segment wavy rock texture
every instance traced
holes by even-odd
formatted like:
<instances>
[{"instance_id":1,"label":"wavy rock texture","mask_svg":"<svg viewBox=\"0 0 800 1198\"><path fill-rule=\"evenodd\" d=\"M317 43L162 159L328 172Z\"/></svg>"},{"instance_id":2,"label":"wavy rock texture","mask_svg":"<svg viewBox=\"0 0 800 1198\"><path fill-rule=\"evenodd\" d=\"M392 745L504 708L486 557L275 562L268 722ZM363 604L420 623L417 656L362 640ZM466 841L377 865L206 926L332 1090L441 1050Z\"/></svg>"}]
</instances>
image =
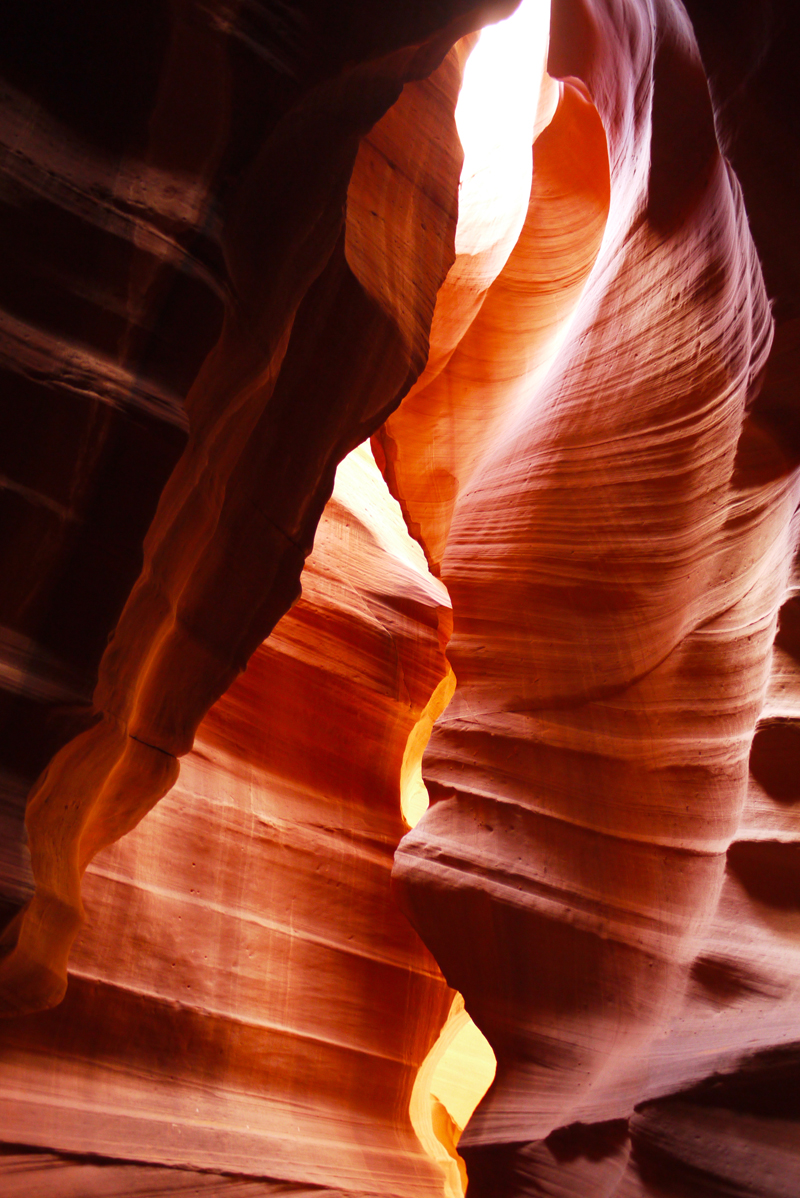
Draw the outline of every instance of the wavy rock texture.
<instances>
[{"instance_id":1,"label":"wavy rock texture","mask_svg":"<svg viewBox=\"0 0 800 1198\"><path fill-rule=\"evenodd\" d=\"M427 388L425 378L380 436L388 479L454 601L454 634L448 652L459 687L435 730L422 768L433 806L399 849L394 876L408 913L498 1055L497 1078L460 1141L474 1195L788 1193L798 1189L796 1110L785 1108L784 1127L758 1123L762 1113L709 1102L695 1120L693 1098L657 1101L719 1071L728 1076L746 1054L793 1043L800 978L794 911L796 823L780 793L794 795L792 685L777 654L770 686L788 705L776 716L767 693L778 612L790 586L798 487L785 427L769 417L789 407L790 330L774 335L768 300L738 183L717 147L712 107L690 24L677 4L555 4L549 71L567 79L553 120L535 144L531 201L523 232L457 349ZM755 1162L772 1143L769 1176ZM758 777L773 771L771 796Z\"/></svg>"},{"instance_id":2,"label":"wavy rock texture","mask_svg":"<svg viewBox=\"0 0 800 1198\"><path fill-rule=\"evenodd\" d=\"M325 1193L436 1196L442 1180L412 1131L407 1108L417 1071L453 1000L435 964L390 898L393 850L406 828L400 816L400 781L408 740L447 668L441 649L451 629L445 589L431 577L367 450L359 450L344 462L303 577L303 597L251 660L249 668L205 718L176 788L138 829L89 865L84 890L91 918L74 951L66 1000L55 1010L0 1024L0 1122L5 1140L64 1152L217 1170L325 1187ZM56 1194L85 1174L86 1192L113 1193L122 1176L145 1193L180 1191L187 1175L107 1165L87 1175L87 1165L25 1157L20 1183ZM246 1183L196 1179L198 1192L247 1192ZM0 1160L0 1191L14 1183L13 1162Z\"/></svg>"},{"instance_id":3,"label":"wavy rock texture","mask_svg":"<svg viewBox=\"0 0 800 1198\"><path fill-rule=\"evenodd\" d=\"M460 150L451 124L461 61L456 51L427 79L459 32L488 14L478 6L401 9L388 21L369 5L344 7L334 22L327 11L245 6L236 14L178 2L168 10L120 6L86 30L51 11L53 46L34 46L24 14L6 15L8 175L13 208L5 227L27 285L10 294L8 361L26 404L49 429L38 453L33 419L12 438L23 467L2 494L14 511L11 562L25 559L19 590L12 588L4 643L9 661L9 817L42 767L26 811L36 893L4 933L0 991L9 1012L53 1005L64 993L68 952L81 920L80 875L95 852L129 830L173 784L199 722L298 594L299 576L339 460L394 408L424 365L435 294L452 260ZM359 152L359 141L412 79L373 140ZM108 77L122 46L136 80ZM23 898L26 880L18 869L7 900ZM63 72L46 68L62 36ZM387 210L401 203L404 226L387 225ZM31 277L41 285L40 310L30 310ZM49 465L66 441L70 465Z\"/></svg>"},{"instance_id":4,"label":"wavy rock texture","mask_svg":"<svg viewBox=\"0 0 800 1198\"><path fill-rule=\"evenodd\" d=\"M794 1198L800 1191L798 1120L800 638L796 579L800 277L796 59L790 0L553 0L550 51L519 36L506 52L523 73L504 150L483 161L468 139L457 230L458 147L452 112L470 42L454 40L512 3L128 3L71 10L45 1L3 8L2 422L3 597L0 621L0 899L7 924L0 963L2 1194L200 1194L457 1195L467 1162L470 1198ZM464 1016L435 963L496 1049L497 1077L460 1140L454 1111L428 1096L424 1063L447 1015ZM386 419L374 451L439 584L410 545L366 455L349 459L304 577L304 597L262 643L291 603L340 459ZM395 891L431 952L423 949L390 900L389 871L406 812L424 802L420 757L438 715L423 772L434 803L396 853ZM83 922L82 873L91 917L76 944L65 1002L67 956ZM28 858L20 817L30 787Z\"/></svg>"}]
</instances>

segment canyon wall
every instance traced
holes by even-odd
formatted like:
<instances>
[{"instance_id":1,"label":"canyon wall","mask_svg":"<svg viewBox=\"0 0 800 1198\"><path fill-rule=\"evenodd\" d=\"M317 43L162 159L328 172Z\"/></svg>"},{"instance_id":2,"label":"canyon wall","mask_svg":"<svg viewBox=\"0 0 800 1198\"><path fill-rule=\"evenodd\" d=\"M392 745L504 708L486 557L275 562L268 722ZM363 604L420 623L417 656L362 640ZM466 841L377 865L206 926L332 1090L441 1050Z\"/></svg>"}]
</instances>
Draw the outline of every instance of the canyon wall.
<instances>
[{"instance_id":1,"label":"canyon wall","mask_svg":"<svg viewBox=\"0 0 800 1198\"><path fill-rule=\"evenodd\" d=\"M452 598L455 631L447 653L459 682L453 701L437 724L423 767L433 806L398 851L394 876L406 910L498 1055L497 1077L461 1140L474 1194L790 1194L800 1185L795 1100L787 1095L797 1071L796 815L792 810L796 666L790 650L771 651L781 610L782 636L790 635L798 489L787 346L795 344L791 318L775 328L739 182L718 147L714 108L689 20L677 5L555 5L549 69L565 79L557 114L534 146L533 186L525 227L466 335L439 373L419 385L379 436L390 482ZM776 1072L781 1086L763 1101Z\"/></svg>"},{"instance_id":2,"label":"canyon wall","mask_svg":"<svg viewBox=\"0 0 800 1198\"><path fill-rule=\"evenodd\" d=\"M31 784L26 816L36 891L4 932L0 987L8 1011L51 1005L63 996L69 947L81 922L80 874L96 851L129 830L171 787L201 719L299 593L299 576L339 460L378 426L423 367L436 292L452 260L461 152L451 124L461 60L457 51L438 65L456 34L490 10L451 11L443 32L415 9L388 32L371 9L343 10L331 29L329 13L298 9L289 24L269 9L233 17L192 7L143 14L135 5L117 10L90 35L75 27L75 71L86 53L95 67L79 78L43 75L44 48L25 45L26 21L8 31L9 78L25 73L29 93L9 85L9 171L18 190L6 228L16 248L24 240L13 219L23 215L39 265L21 262L44 309L38 321L15 310L9 369L36 393L21 402L32 415L3 495L12 507L9 572L24 585L9 598L8 782L10 819ZM154 377L161 400L141 400L148 411L165 408L163 375L173 370L165 433L147 432L162 446L135 458L142 422L96 372ZM110 89L107 64L95 62L106 40L108 54L140 50L141 89ZM65 327L81 310L69 286L119 317ZM405 82L419 76L364 148L359 140L397 100ZM57 417L40 453L33 438L54 404ZM80 274L58 257L78 253L69 220L80 225ZM135 517L118 528L115 488ZM173 341L193 347L190 366L169 352ZM62 420L79 448L64 463ZM388 218L396 203L405 237L401 242ZM83 572L76 535L94 562ZM113 431L118 410L135 428ZM101 267L113 273L105 288L92 272ZM76 619L91 627L91 639L78 635ZM47 445L62 473L47 470ZM136 499L139 476L152 501ZM30 519L54 525L37 535ZM10 297L19 306L31 284Z\"/></svg>"},{"instance_id":3,"label":"canyon wall","mask_svg":"<svg viewBox=\"0 0 800 1198\"><path fill-rule=\"evenodd\" d=\"M798 304L798 113L789 4L553 0L549 50L517 25L520 122L488 165L463 165L454 109L476 29L514 4L209 4L176 1L64 11L48 2L3 13L3 539L0 1003L0 1188L3 1193L457 1195L468 1171L469 1197L794 1198L800 1188L797 714ZM415 1082L458 991L497 1056L497 1075L469 1123Z\"/></svg>"},{"instance_id":4,"label":"canyon wall","mask_svg":"<svg viewBox=\"0 0 800 1198\"><path fill-rule=\"evenodd\" d=\"M171 793L130 835L97 856L83 882L88 920L71 958L67 997L56 1009L0 1022L0 1125L8 1142L58 1150L57 1163L29 1154L16 1192L4 1178L2 1193L22 1193L54 1176L77 1193L94 1192L69 1153L179 1166L179 1174L127 1165L125 1187L189 1186L190 1168L276 1179L273 1185L324 1187L324 1193L440 1195L442 1177L412 1131L408 1108L416 1074L453 1000L432 960L390 897L392 856L404 829L399 786L410 740L447 668L442 649L450 630L450 603L408 535L367 449L344 462L303 577L303 597L253 657L247 671L209 712ZM116 1175L93 1165L99 1183Z\"/></svg>"}]
</instances>

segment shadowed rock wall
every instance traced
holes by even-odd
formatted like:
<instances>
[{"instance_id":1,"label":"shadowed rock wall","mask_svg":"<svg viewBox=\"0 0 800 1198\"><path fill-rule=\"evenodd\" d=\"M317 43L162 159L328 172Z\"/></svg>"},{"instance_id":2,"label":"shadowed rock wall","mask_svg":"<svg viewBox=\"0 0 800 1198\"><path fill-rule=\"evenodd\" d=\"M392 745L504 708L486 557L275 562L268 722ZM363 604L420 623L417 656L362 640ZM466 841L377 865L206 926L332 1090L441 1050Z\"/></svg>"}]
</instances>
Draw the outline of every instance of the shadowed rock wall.
<instances>
[{"instance_id":1,"label":"shadowed rock wall","mask_svg":"<svg viewBox=\"0 0 800 1198\"><path fill-rule=\"evenodd\" d=\"M8 575L23 585L11 590L8 629L7 818L13 824L22 795L46 765L28 801L27 822L36 893L5 931L0 985L8 1010L50 1005L63 995L69 947L81 920L80 874L96 851L131 828L173 784L200 720L298 594L299 576L339 460L378 425L423 367L435 295L452 259L460 155L451 124L461 59L455 53L428 79L459 32L497 10L475 7L398 12L386 28L375 8L237 7L235 11L180 4L83 12L73 26L47 4L40 15L55 39L38 48L32 38L32 11L15 6L4 11L8 79L7 232L26 283L10 291L10 368L28 389L20 429L11 410L16 460L2 495L12 506ZM397 99L405 81L422 77L406 90L370 156L358 141ZM112 81L109 63L123 51L136 85ZM385 234L388 198L402 214L404 240ZM26 896L14 849L8 905ZM63 36L63 72L47 63ZM75 633L75 619L92 629L88 640ZM84 550L94 559L89 576L80 567ZM115 515L118 502L130 513L124 526Z\"/></svg>"},{"instance_id":2,"label":"shadowed rock wall","mask_svg":"<svg viewBox=\"0 0 800 1198\"><path fill-rule=\"evenodd\" d=\"M8 5L0 18L4 58L1 1163L6 1192L440 1194L443 1180L413 1137L407 1107L417 1071L458 989L499 1058L495 1083L462 1137L472 1198L788 1198L798 1192L796 51L788 4L556 0L526 205L485 253L454 255L460 152L452 115L469 43L451 44L498 10L486 4ZM440 585L381 512L385 499L364 456L324 517L303 600L263 643L296 594L337 463L388 417L374 452ZM398 916L388 890L402 791L449 679L446 650L459 685L423 761L432 809L400 844L395 888L432 958Z\"/></svg>"}]
</instances>

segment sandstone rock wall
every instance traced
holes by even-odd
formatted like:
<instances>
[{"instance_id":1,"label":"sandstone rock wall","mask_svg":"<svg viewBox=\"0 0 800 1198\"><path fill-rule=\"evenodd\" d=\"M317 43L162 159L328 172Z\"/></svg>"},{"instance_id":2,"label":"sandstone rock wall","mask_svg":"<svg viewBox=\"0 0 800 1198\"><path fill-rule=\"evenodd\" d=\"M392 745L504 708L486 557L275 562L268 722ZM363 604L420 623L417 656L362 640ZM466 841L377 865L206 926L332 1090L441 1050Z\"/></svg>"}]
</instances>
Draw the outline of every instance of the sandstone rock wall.
<instances>
[{"instance_id":1,"label":"sandstone rock wall","mask_svg":"<svg viewBox=\"0 0 800 1198\"><path fill-rule=\"evenodd\" d=\"M2 492L5 500L56 524L47 537L15 518L8 552L39 572L37 582L12 593L9 614L8 818L45 765L28 801L27 826L37 891L4 933L3 1000L9 1011L53 1004L64 994L68 950L81 920L80 874L96 851L131 828L173 784L198 723L298 594L300 573L339 460L378 425L423 367L435 295L452 259L460 153L451 125L461 61L457 52L437 67L457 33L488 14L476 6L430 14L413 7L385 27L371 6L331 14L298 8L284 18L270 8L232 14L178 5L167 11L121 7L94 28L70 27L64 76L47 74L22 13L7 18L9 172L39 171L32 195L18 195L7 227L22 248L13 219L24 212L37 255L54 239L40 282L40 322L10 345L15 371L43 387L30 402L46 425L54 391L75 377L63 360L76 353L88 378L89 408L55 407L82 451L60 458L62 498L33 439L36 424L21 427L20 465L39 462L43 494L21 476ZM143 374L159 353L178 372L188 340L193 354L161 406L167 447L136 458L139 433L113 432L114 392L94 377L98 353L122 379ZM57 256L77 252L63 211L77 208L86 247L73 287L121 315L72 328L81 306L72 303L67 266ZM108 65L94 60L125 45L141 75L136 88L108 87ZM417 246L375 232L389 196L402 200L403 219ZM90 586L70 539L75 528L92 543L101 583ZM62 632L76 661L64 660L42 612L59 608ZM414 78L369 152L359 141ZM63 501L90 492L107 540L98 545L93 516ZM94 596L88 606L59 578L62 558ZM32 349L52 325L60 349L31 366ZM90 648L68 627L73 607L93 631ZM114 516L117 486L134 515L124 528ZM94 276L95 264L111 273L116 289L112 302ZM135 456L123 463L113 456L117 440ZM64 441L54 430L45 441L57 455ZM11 904L21 897L19 875L6 894ZM347 235L343 232L348 190L352 201ZM110 232L120 259L114 272Z\"/></svg>"},{"instance_id":2,"label":"sandstone rock wall","mask_svg":"<svg viewBox=\"0 0 800 1198\"><path fill-rule=\"evenodd\" d=\"M560 224L562 263L539 249L536 269L513 270L536 224L537 177L546 186L549 144L557 142L569 101L590 113L589 99L566 82L556 116L534 146L534 180L526 228L462 343L427 392L418 390L382 432L390 482L452 595L455 631L448 652L459 687L436 727L422 768L434 805L398 851L395 873L407 911L498 1055L497 1078L461 1141L475 1194L573 1194L789 1193L798 1185L797 1124L763 1122L764 1112L689 1089L711 1074L762 1076L759 1052L775 1050L785 1076L793 1076L798 970L792 898L796 828L779 794L792 792L792 665L771 649L781 607L790 592L798 492L793 460L785 327L774 341L770 306L739 183L717 148L713 109L690 24L677 5L555 5L549 70L585 83L607 145L574 154L586 184L568 189L595 207ZM537 373L540 329L570 319L544 378ZM519 320L490 321L491 305L508 288ZM552 157L563 170L579 140L574 132ZM557 312L542 263L550 266L567 311ZM573 277L579 300L570 317L563 279ZM757 776L771 769L773 796L767 798ZM653 1100L686 1089L677 1106ZM431 481L450 472L448 495ZM755 776L747 786L752 742ZM603 175L611 189L603 211ZM593 245L591 210L600 224Z\"/></svg>"},{"instance_id":3,"label":"sandstone rock wall","mask_svg":"<svg viewBox=\"0 0 800 1198\"><path fill-rule=\"evenodd\" d=\"M55 1010L0 1022L0 1121L5 1141L74 1153L271 1178L353 1194L437 1195L442 1176L423 1151L409 1121L409 1101L417 1070L444 1020L452 998L436 966L390 896L393 851L403 833L400 786L406 747L431 695L447 672L442 647L450 631L449 601L405 529L368 450L363 448L344 462L303 577L304 596L254 656L247 671L205 718L176 788L137 829L90 864L84 886L88 923L73 952L67 997ZM177 1185L182 1183L151 1169L140 1184ZM54 1184L66 1184L77 1167L64 1160ZM45 1186L33 1156L27 1170Z\"/></svg>"},{"instance_id":4,"label":"sandstone rock wall","mask_svg":"<svg viewBox=\"0 0 800 1198\"><path fill-rule=\"evenodd\" d=\"M464 179L453 109L472 40L454 41L502 9L488 4L96 5L72 14L44 2L3 10L2 513L0 896L6 921L0 965L0 1192L54 1195L145 1193L455 1194L467 1162L470 1198L793 1198L800 1190L798 1127L797 517L798 107L789 1L553 0L549 54L530 45L530 82L508 150ZM497 1077L460 1140L453 1112L434 1100L422 1139L447 1166L446 1177L414 1134L409 1109L418 1072L450 1009L454 988L496 1051ZM394 893L427 947L402 919L388 880L406 812L424 803L423 776L433 805L396 850ZM408 532L365 450L349 458L320 524L338 462L368 435Z\"/></svg>"}]
</instances>

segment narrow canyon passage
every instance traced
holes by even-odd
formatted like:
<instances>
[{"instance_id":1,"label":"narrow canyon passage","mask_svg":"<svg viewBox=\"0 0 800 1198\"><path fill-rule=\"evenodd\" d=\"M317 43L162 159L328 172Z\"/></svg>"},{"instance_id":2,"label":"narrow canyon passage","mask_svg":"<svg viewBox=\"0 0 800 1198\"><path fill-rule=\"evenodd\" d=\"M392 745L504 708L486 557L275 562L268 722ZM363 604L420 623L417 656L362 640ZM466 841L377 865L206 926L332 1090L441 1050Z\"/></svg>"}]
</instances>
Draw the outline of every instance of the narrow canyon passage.
<instances>
[{"instance_id":1,"label":"narrow canyon passage","mask_svg":"<svg viewBox=\"0 0 800 1198\"><path fill-rule=\"evenodd\" d=\"M796 827L783 819L772 850L749 832L748 756L768 685L778 610L790 591L798 478L784 467L752 470L749 410L760 390L772 339L769 306L738 183L716 148L710 99L686 15L664 4L628 38L633 7L605 10L582 30L594 44L587 64L574 27L555 28L549 63L582 78L599 108L569 82L535 150L529 215L514 249L460 345L430 383L425 376L379 435L392 486L454 603L454 633L447 652L459 683L435 730L422 768L433 806L397 851L395 879L406 910L498 1056L497 1076L459 1144L472 1179L469 1195L651 1193L641 1122L632 1138L624 1129L632 1107L736 1067L745 1052L784 1045L792 1058L798 974L797 943L766 938L739 861L791 861ZM789 1194L800 1178L788 1124L777 1133ZM670 1148L675 1179L655 1181L655 1193L695 1193L680 1173L680 1134ZM748 1170L735 1165L729 1181L761 1194L756 1152ZM575 1150L562 1162L551 1135L575 1124ZM704 1157L724 1177L719 1144Z\"/></svg>"},{"instance_id":2,"label":"narrow canyon passage","mask_svg":"<svg viewBox=\"0 0 800 1198\"><path fill-rule=\"evenodd\" d=\"M0 1195L289 1194L311 1198L795 1198L800 1191L797 1012L800 1007L797 560L800 251L794 247L800 152L789 1L607 0L285 3L129 2L65 14L46 2L0 16L3 281L0 290L2 601L0 624Z\"/></svg>"}]
</instances>

